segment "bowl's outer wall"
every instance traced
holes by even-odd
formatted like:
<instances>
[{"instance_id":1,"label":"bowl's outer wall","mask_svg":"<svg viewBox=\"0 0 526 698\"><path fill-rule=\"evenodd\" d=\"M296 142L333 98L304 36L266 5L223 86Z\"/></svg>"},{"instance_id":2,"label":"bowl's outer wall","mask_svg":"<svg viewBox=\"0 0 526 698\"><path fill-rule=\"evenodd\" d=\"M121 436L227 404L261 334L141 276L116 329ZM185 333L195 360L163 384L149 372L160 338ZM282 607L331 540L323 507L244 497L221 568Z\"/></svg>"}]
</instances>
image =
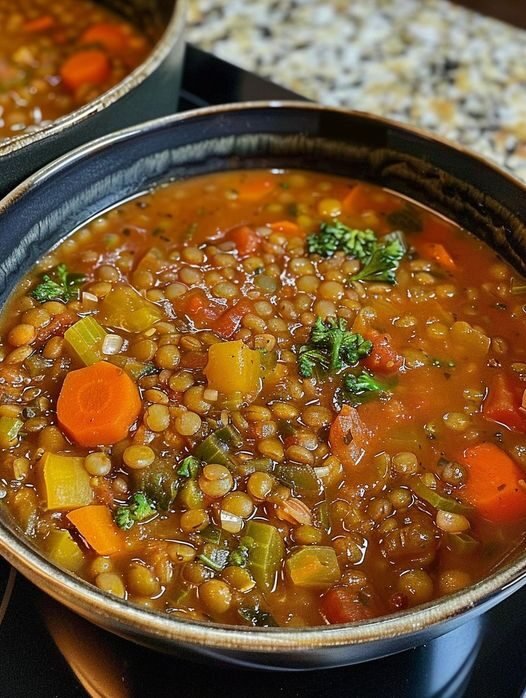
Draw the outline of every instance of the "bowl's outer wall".
<instances>
[{"instance_id":1,"label":"bowl's outer wall","mask_svg":"<svg viewBox=\"0 0 526 698\"><path fill-rule=\"evenodd\" d=\"M453 218L491 242L520 267L524 264L526 200L521 184L472 155L392 123L359 114L328 111L298 104L285 106L241 105L237 107L220 107L162 119L90 145L49 166L0 203L0 304L5 302L14 285L44 252L94 215L160 182L205 172L244 167L302 167L371 180L405 193ZM355 633L345 646L322 646L339 632L336 628L301 631L293 648L283 648L277 638L285 638L287 631L275 636L277 643L245 649L244 638L254 646L256 633L244 634L235 648L208 627L188 641L181 621L149 615L92 591L86 596L88 585L54 569L18 534L5 509L0 515L0 551L30 579L63 603L97 624L130 639L164 650L190 652L249 665L300 668L343 665L368 660L415 646L453 628L489 608L526 582L526 563L523 557L503 570L493 584L486 580L470 590L409 613L395 633L396 617L379 622L376 637L365 641ZM226 638L235 636L235 630L224 633ZM485 590L477 597L477 587Z\"/></svg>"},{"instance_id":2,"label":"bowl's outer wall","mask_svg":"<svg viewBox=\"0 0 526 698\"><path fill-rule=\"evenodd\" d=\"M185 43L183 21L180 30L174 38L169 52L159 65L149 72L143 65L138 69L142 72L140 82L112 103L104 105L104 97L95 100L102 107L97 111L41 138L37 132L34 140L21 148L14 149L0 156L0 196L4 195L27 177L46 164L77 147L99 137L153 118L168 115L177 111L183 66ZM177 0L161 0L157 3L161 6L164 15L176 7ZM136 4L141 4L139 0L135 0Z\"/></svg>"}]
</instances>

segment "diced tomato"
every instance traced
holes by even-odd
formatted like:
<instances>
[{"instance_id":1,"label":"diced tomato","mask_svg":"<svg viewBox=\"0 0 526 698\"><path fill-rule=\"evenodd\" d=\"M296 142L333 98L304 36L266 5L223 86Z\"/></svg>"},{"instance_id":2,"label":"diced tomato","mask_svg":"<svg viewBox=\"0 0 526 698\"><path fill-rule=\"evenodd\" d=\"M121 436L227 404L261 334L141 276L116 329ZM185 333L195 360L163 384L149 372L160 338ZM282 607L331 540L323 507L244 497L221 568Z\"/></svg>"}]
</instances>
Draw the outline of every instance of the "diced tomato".
<instances>
[{"instance_id":1,"label":"diced tomato","mask_svg":"<svg viewBox=\"0 0 526 698\"><path fill-rule=\"evenodd\" d=\"M369 434L360 417L357 409L349 405L344 405L332 424L330 429L329 440L332 452L340 461L345 468L352 468L358 464L362 458L368 443Z\"/></svg>"},{"instance_id":2,"label":"diced tomato","mask_svg":"<svg viewBox=\"0 0 526 698\"><path fill-rule=\"evenodd\" d=\"M176 309L184 314L199 328L205 327L215 321L224 311L224 307L208 299L205 293L202 289L194 289L186 294L174 304Z\"/></svg>"},{"instance_id":3,"label":"diced tomato","mask_svg":"<svg viewBox=\"0 0 526 698\"><path fill-rule=\"evenodd\" d=\"M258 250L261 240L254 229L246 225L242 225L228 231L226 238L232 241L236 246L238 252L241 257L249 256L253 254Z\"/></svg>"},{"instance_id":4,"label":"diced tomato","mask_svg":"<svg viewBox=\"0 0 526 698\"><path fill-rule=\"evenodd\" d=\"M229 309L223 312L222 315L213 322L212 327L214 331L225 339L231 338L240 326L242 318L253 310L251 302L247 300L242 299Z\"/></svg>"},{"instance_id":5,"label":"diced tomato","mask_svg":"<svg viewBox=\"0 0 526 698\"><path fill-rule=\"evenodd\" d=\"M526 415L522 407L522 400L524 388L517 379L515 382L512 377L502 372L498 372L494 377L489 387L489 392L484 402L482 412L485 418L499 423L511 429L526 433Z\"/></svg>"},{"instance_id":6,"label":"diced tomato","mask_svg":"<svg viewBox=\"0 0 526 698\"><path fill-rule=\"evenodd\" d=\"M347 623L370 619L375 615L372 609L360 601L359 592L344 586L332 588L328 591L321 600L320 607L320 611L329 624Z\"/></svg>"},{"instance_id":7,"label":"diced tomato","mask_svg":"<svg viewBox=\"0 0 526 698\"><path fill-rule=\"evenodd\" d=\"M365 366L371 371L375 373L390 374L397 372L403 364L403 357L392 347L390 335L381 333L374 330L367 332L365 336L372 342L373 346L371 353L364 361Z\"/></svg>"}]
</instances>

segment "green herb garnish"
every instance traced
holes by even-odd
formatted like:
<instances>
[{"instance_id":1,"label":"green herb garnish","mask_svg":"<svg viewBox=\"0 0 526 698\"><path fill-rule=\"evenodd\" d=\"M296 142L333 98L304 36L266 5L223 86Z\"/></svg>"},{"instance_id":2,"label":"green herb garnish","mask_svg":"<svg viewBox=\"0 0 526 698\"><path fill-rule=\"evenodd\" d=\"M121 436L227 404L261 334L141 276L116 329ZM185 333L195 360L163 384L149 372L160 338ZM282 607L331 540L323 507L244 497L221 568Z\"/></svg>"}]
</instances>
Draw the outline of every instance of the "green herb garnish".
<instances>
[{"instance_id":1,"label":"green herb garnish","mask_svg":"<svg viewBox=\"0 0 526 698\"><path fill-rule=\"evenodd\" d=\"M135 523L149 518L157 512L153 501L149 499L144 492L138 491L133 494L129 504L117 508L114 515L114 520L118 527L124 530L128 530L132 528Z\"/></svg>"},{"instance_id":2,"label":"green herb garnish","mask_svg":"<svg viewBox=\"0 0 526 698\"><path fill-rule=\"evenodd\" d=\"M256 608L239 608L238 611L240 617L255 627L277 627L277 624L273 617L269 613Z\"/></svg>"},{"instance_id":3,"label":"green herb garnish","mask_svg":"<svg viewBox=\"0 0 526 698\"><path fill-rule=\"evenodd\" d=\"M228 564L234 566L243 567L243 568L247 566L250 547L247 542L242 539L238 547L231 551L228 558Z\"/></svg>"},{"instance_id":4,"label":"green herb garnish","mask_svg":"<svg viewBox=\"0 0 526 698\"><path fill-rule=\"evenodd\" d=\"M199 469L200 461L193 456L188 456L184 458L177 470L177 474L183 477L190 478L195 478Z\"/></svg>"},{"instance_id":5,"label":"green herb garnish","mask_svg":"<svg viewBox=\"0 0 526 698\"><path fill-rule=\"evenodd\" d=\"M400 232L393 232L383 237L381 242L375 248L370 258L359 272L350 278L354 281L373 281L394 284L396 279L396 272L407 248L403 236Z\"/></svg>"},{"instance_id":6,"label":"green herb garnish","mask_svg":"<svg viewBox=\"0 0 526 698\"><path fill-rule=\"evenodd\" d=\"M382 394L389 393L389 387L386 383L379 380L366 371L363 371L357 375L350 373L343 378L342 395L344 401L354 406L361 404L366 401L379 397Z\"/></svg>"},{"instance_id":7,"label":"green herb garnish","mask_svg":"<svg viewBox=\"0 0 526 698\"><path fill-rule=\"evenodd\" d=\"M322 223L318 232L308 236L306 240L308 254L317 254L323 257L331 257L338 251L342 251L347 255L354 257L363 262L367 261L372 255L377 242L376 234L370 229L363 230L353 229L336 220L329 223Z\"/></svg>"},{"instance_id":8,"label":"green herb garnish","mask_svg":"<svg viewBox=\"0 0 526 698\"><path fill-rule=\"evenodd\" d=\"M60 300L67 302L78 297L80 287L84 282L86 278L84 274L69 272L66 264L59 264L48 274L43 274L41 282L33 290L31 294L37 301L41 303L52 300Z\"/></svg>"},{"instance_id":9,"label":"green herb garnish","mask_svg":"<svg viewBox=\"0 0 526 698\"><path fill-rule=\"evenodd\" d=\"M198 556L198 560L211 569L218 572L223 570L227 565L229 561L229 552L227 549L215 548L207 553L203 552Z\"/></svg>"},{"instance_id":10,"label":"green herb garnish","mask_svg":"<svg viewBox=\"0 0 526 698\"><path fill-rule=\"evenodd\" d=\"M319 316L312 328L308 344L300 347L297 359L300 375L307 378L312 377L316 369L331 373L336 373L344 368L355 365L360 359L365 357L370 353L372 346L371 342L365 339L359 334L348 331L346 321L341 318L329 318L323 321Z\"/></svg>"}]
</instances>

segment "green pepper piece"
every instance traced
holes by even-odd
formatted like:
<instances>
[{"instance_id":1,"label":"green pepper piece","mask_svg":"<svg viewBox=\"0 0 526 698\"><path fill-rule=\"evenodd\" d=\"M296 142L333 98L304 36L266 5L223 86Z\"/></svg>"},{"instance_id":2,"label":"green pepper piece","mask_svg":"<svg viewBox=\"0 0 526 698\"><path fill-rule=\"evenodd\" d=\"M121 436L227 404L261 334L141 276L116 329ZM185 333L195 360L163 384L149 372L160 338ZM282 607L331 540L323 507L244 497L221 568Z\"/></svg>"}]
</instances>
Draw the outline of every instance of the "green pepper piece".
<instances>
[{"instance_id":1,"label":"green pepper piece","mask_svg":"<svg viewBox=\"0 0 526 698\"><path fill-rule=\"evenodd\" d=\"M283 541L279 532L273 525L253 520L248 522L245 532L246 538L252 539L248 557L249 568L259 588L263 591L269 592L273 589L278 571L284 556L285 549Z\"/></svg>"},{"instance_id":2,"label":"green pepper piece","mask_svg":"<svg viewBox=\"0 0 526 698\"><path fill-rule=\"evenodd\" d=\"M312 546L302 546L293 552L286 562L286 571L293 584L300 588L326 588L338 582L341 574L335 550L329 546Z\"/></svg>"},{"instance_id":3,"label":"green pepper piece","mask_svg":"<svg viewBox=\"0 0 526 698\"><path fill-rule=\"evenodd\" d=\"M158 458L149 466L139 470L131 470L129 474L132 492L142 491L157 504L158 508L167 511L177 495L178 489L178 485L177 476L171 462L162 458Z\"/></svg>"},{"instance_id":4,"label":"green pepper piece","mask_svg":"<svg viewBox=\"0 0 526 698\"><path fill-rule=\"evenodd\" d=\"M294 494L297 496L315 497L320 495L323 489L323 485L310 465L303 465L279 464L276 468L275 475L286 484L293 488Z\"/></svg>"},{"instance_id":5,"label":"green pepper piece","mask_svg":"<svg viewBox=\"0 0 526 698\"><path fill-rule=\"evenodd\" d=\"M428 487L422 482L420 478L416 477L409 481L410 486L417 496L425 501L435 508L453 513L459 514L468 515L473 513L473 508L458 501L450 497L444 496Z\"/></svg>"},{"instance_id":6,"label":"green pepper piece","mask_svg":"<svg viewBox=\"0 0 526 698\"><path fill-rule=\"evenodd\" d=\"M194 456L200 460L209 463L218 463L230 468L234 468L236 464L234 460L228 452L231 446L239 448L243 443L243 439L237 430L233 426L228 426L217 429L194 448Z\"/></svg>"}]
</instances>

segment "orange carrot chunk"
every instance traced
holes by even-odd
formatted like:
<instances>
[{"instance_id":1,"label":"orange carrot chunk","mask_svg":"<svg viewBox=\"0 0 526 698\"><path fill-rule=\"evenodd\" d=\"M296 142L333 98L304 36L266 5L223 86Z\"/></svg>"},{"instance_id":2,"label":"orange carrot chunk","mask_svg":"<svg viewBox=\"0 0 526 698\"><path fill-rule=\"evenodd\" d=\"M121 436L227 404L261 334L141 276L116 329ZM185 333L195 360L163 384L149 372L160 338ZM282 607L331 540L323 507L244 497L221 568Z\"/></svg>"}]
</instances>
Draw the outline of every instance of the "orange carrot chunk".
<instances>
[{"instance_id":1,"label":"orange carrot chunk","mask_svg":"<svg viewBox=\"0 0 526 698\"><path fill-rule=\"evenodd\" d=\"M274 181L266 175L262 176L253 176L249 177L237 187L237 193L240 200L251 202L258 202L267 196L276 187L276 182Z\"/></svg>"},{"instance_id":2,"label":"orange carrot chunk","mask_svg":"<svg viewBox=\"0 0 526 698\"><path fill-rule=\"evenodd\" d=\"M282 233L286 235L293 236L301 234L299 226L295 223L291 221L287 220L280 220L270 224L270 227L273 231Z\"/></svg>"},{"instance_id":3,"label":"orange carrot chunk","mask_svg":"<svg viewBox=\"0 0 526 698\"><path fill-rule=\"evenodd\" d=\"M93 44L101 47L111 53L118 54L126 50L128 43L127 37L121 25L117 24L107 23L102 22L89 26L80 38L80 44L89 45Z\"/></svg>"},{"instance_id":4,"label":"orange carrot chunk","mask_svg":"<svg viewBox=\"0 0 526 698\"><path fill-rule=\"evenodd\" d=\"M121 534L114 522L110 511L108 507L104 505L88 505L70 512L67 517L71 523L75 526L86 543L100 555L111 555L120 552L124 549L124 542Z\"/></svg>"},{"instance_id":5,"label":"orange carrot chunk","mask_svg":"<svg viewBox=\"0 0 526 698\"><path fill-rule=\"evenodd\" d=\"M63 82L66 87L72 91L75 91L82 86L88 84L95 85L99 85L105 81L109 76L111 68L109 58L103 51L95 49L85 49L77 52L71 55L62 65L60 73Z\"/></svg>"},{"instance_id":6,"label":"orange carrot chunk","mask_svg":"<svg viewBox=\"0 0 526 698\"><path fill-rule=\"evenodd\" d=\"M26 21L23 26L24 31L30 33L37 33L44 32L55 27L56 23L55 18L51 15L43 15L39 17L31 20Z\"/></svg>"},{"instance_id":7,"label":"orange carrot chunk","mask_svg":"<svg viewBox=\"0 0 526 698\"><path fill-rule=\"evenodd\" d=\"M486 442L465 450L460 460L468 469L468 478L466 483L458 492L459 497L476 508L483 517L492 522L503 523L526 517L526 490L521 486L524 482L524 473L506 453L494 444Z\"/></svg>"},{"instance_id":8,"label":"orange carrot chunk","mask_svg":"<svg viewBox=\"0 0 526 698\"><path fill-rule=\"evenodd\" d=\"M457 267L455 262L445 247L441 243L431 242L423 242L418 246L418 250L424 258L434 261L441 266L451 271L455 270Z\"/></svg>"},{"instance_id":9,"label":"orange carrot chunk","mask_svg":"<svg viewBox=\"0 0 526 698\"><path fill-rule=\"evenodd\" d=\"M57 417L62 428L73 442L85 447L114 444L127 436L130 428L140 413L141 402L138 390L132 379L120 368L104 361L99 361L87 367L69 372L64 381L57 403Z\"/></svg>"},{"instance_id":10,"label":"orange carrot chunk","mask_svg":"<svg viewBox=\"0 0 526 698\"><path fill-rule=\"evenodd\" d=\"M368 433L358 413L357 409L349 405L344 405L332 424L330 429L329 440L332 452L340 461L345 468L352 468L358 464L363 456L368 443Z\"/></svg>"}]
</instances>

